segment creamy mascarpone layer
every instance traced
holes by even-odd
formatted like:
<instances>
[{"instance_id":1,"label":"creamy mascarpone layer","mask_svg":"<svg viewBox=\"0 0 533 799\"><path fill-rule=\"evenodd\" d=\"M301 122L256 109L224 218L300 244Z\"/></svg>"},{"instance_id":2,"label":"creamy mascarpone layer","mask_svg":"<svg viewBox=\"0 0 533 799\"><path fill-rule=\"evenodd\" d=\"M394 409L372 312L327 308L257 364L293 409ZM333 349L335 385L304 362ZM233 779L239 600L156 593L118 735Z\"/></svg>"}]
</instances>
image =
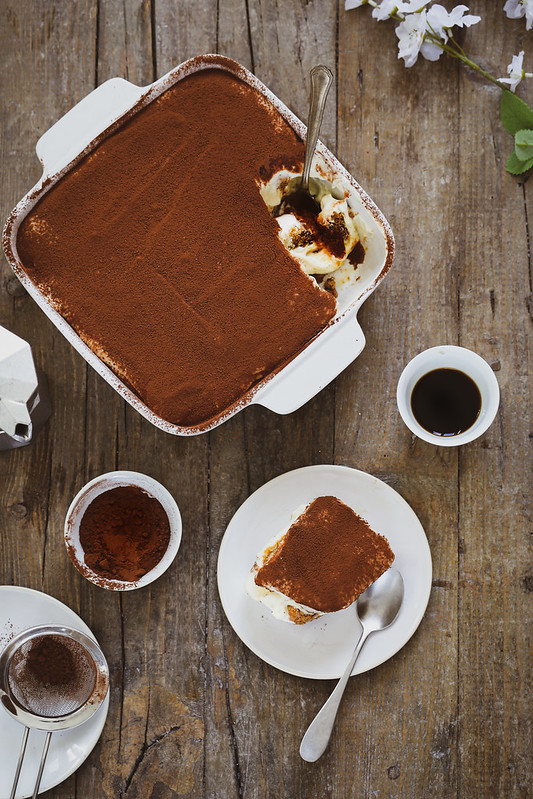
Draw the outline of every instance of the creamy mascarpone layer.
<instances>
[{"instance_id":1,"label":"creamy mascarpone layer","mask_svg":"<svg viewBox=\"0 0 533 799\"><path fill-rule=\"evenodd\" d=\"M313 194L322 208L316 219L317 226L310 225L307 220L290 211L276 215L276 211L283 199L289 179L295 175L282 171L275 174L268 182L260 185L260 192L267 207L275 215L279 228L278 236L292 257L296 259L304 271L310 275L325 275L336 271L345 263L348 256L358 242L365 236L366 232L357 214L350 206L346 195L339 181L330 182L316 178L312 179ZM338 231L342 229L344 241L338 240L340 251L333 253L324 241L320 240L320 231Z\"/></svg>"}]
</instances>

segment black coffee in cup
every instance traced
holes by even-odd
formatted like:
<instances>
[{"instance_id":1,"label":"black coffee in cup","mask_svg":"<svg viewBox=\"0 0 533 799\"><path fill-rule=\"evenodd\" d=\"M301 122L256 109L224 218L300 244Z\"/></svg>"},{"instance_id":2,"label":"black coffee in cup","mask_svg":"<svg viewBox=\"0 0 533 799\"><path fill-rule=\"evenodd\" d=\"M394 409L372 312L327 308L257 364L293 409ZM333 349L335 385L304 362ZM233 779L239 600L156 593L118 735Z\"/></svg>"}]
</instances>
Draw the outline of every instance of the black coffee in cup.
<instances>
[{"instance_id":1,"label":"black coffee in cup","mask_svg":"<svg viewBox=\"0 0 533 799\"><path fill-rule=\"evenodd\" d=\"M481 396L478 386L469 376L460 370L449 368L439 368L426 373L416 382L411 395L411 409L418 423L426 430L434 435L447 437L458 435L471 427L478 417L481 409Z\"/></svg>"}]
</instances>

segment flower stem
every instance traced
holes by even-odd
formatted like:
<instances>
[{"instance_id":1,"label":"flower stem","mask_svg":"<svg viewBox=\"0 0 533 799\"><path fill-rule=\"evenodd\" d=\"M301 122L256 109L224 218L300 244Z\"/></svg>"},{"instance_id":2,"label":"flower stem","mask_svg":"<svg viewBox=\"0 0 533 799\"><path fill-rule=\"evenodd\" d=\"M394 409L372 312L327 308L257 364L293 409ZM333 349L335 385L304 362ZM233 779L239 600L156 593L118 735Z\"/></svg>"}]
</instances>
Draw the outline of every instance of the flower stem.
<instances>
[{"instance_id":1,"label":"flower stem","mask_svg":"<svg viewBox=\"0 0 533 799\"><path fill-rule=\"evenodd\" d=\"M493 75L482 68L463 53L444 43L437 37L430 35L426 38L428 38L440 47L446 53L460 60L471 68L476 71L492 83L502 89L502 90L507 88L497 80Z\"/></svg>"},{"instance_id":2,"label":"flower stem","mask_svg":"<svg viewBox=\"0 0 533 799\"><path fill-rule=\"evenodd\" d=\"M465 51L453 36L454 35L450 35L449 40L448 40L455 49L459 52L464 55L466 55Z\"/></svg>"}]
</instances>

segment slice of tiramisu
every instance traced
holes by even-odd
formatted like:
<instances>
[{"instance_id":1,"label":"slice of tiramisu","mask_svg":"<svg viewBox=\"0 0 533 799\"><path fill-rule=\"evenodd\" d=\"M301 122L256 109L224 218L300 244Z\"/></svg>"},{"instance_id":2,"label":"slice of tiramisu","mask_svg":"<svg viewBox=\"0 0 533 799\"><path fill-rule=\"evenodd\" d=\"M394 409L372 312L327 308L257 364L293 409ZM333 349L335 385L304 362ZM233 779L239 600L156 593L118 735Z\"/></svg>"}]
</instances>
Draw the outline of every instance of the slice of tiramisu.
<instances>
[{"instance_id":1,"label":"slice of tiramisu","mask_svg":"<svg viewBox=\"0 0 533 799\"><path fill-rule=\"evenodd\" d=\"M340 610L347 607L382 574L391 566L395 557L386 538L373 530L363 518L334 496L321 496L305 507L298 508L292 515L292 524L268 544L258 556L247 580L246 589L252 597L268 606L276 618L300 625L324 614Z\"/></svg>"}]
</instances>

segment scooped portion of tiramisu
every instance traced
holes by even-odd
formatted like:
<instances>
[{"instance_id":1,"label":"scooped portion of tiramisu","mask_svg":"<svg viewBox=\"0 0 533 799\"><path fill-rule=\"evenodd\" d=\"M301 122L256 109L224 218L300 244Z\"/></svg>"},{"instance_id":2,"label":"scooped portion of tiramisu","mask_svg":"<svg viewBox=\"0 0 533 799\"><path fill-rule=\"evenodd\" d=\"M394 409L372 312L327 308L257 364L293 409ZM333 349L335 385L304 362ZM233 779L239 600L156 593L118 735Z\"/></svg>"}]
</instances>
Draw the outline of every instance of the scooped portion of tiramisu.
<instances>
[{"instance_id":1,"label":"scooped portion of tiramisu","mask_svg":"<svg viewBox=\"0 0 533 799\"><path fill-rule=\"evenodd\" d=\"M279 170L268 181L259 183L261 196L278 225L278 237L290 254L307 274L317 276L330 274L336 271L349 259L355 265L363 261L365 250L362 240L368 232L359 215L350 205L347 193L339 179L332 183L324 179L314 177L311 181L310 190L320 209L316 214L292 202L291 184L298 179L285 170Z\"/></svg>"},{"instance_id":2,"label":"scooped portion of tiramisu","mask_svg":"<svg viewBox=\"0 0 533 799\"><path fill-rule=\"evenodd\" d=\"M395 557L386 538L372 529L365 520L335 496L320 496L308 505L293 512L291 525L268 544L258 556L246 582L246 589L250 596L268 606L275 617L296 624L303 624L324 614L334 612L347 607L382 574L391 566Z\"/></svg>"}]
</instances>

